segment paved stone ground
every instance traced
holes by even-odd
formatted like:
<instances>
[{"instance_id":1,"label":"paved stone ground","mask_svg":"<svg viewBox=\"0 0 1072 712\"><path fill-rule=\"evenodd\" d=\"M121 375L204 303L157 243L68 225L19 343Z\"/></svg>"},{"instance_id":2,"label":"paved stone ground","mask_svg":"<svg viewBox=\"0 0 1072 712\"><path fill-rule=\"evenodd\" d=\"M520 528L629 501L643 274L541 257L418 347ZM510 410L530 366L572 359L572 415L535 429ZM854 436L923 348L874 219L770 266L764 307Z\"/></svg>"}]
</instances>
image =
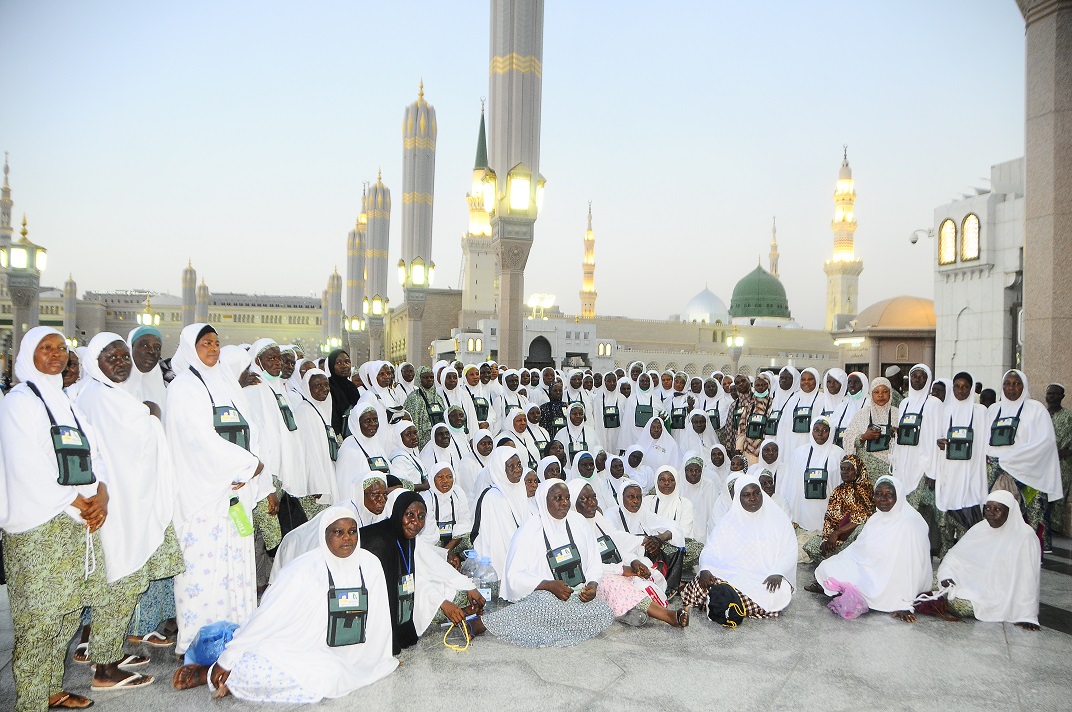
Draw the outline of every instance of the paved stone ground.
<instances>
[{"instance_id":1,"label":"paved stone ground","mask_svg":"<svg viewBox=\"0 0 1072 712\"><path fill-rule=\"evenodd\" d=\"M656 623L636 630L617 624L599 638L569 649L522 650L483 636L462 654L443 648L440 635L428 634L416 648L403 652L401 668L389 677L346 698L322 703L318 709L410 709L599 710L644 709L823 710L1072 710L1072 540L1057 539L1055 554L1047 557L1042 574L1042 632L1030 633L1013 626L972 622L950 623L928 617L911 626L874 612L854 621L843 621L825 609L822 598L800 590L780 620L746 622L737 630L725 630L696 615L685 632ZM174 712L263 708L283 712L287 705L249 705L232 699L212 701L206 688L180 692L171 688L170 677L177 665L170 650L146 649L154 660L147 672L159 676L153 686L137 691L92 694L100 712L156 709ZM0 591L0 711L14 708L11 666L12 631L5 586ZM69 662L66 682L69 690L88 694L89 668ZM799 585L812 581L811 567L801 567Z\"/></svg>"}]
</instances>

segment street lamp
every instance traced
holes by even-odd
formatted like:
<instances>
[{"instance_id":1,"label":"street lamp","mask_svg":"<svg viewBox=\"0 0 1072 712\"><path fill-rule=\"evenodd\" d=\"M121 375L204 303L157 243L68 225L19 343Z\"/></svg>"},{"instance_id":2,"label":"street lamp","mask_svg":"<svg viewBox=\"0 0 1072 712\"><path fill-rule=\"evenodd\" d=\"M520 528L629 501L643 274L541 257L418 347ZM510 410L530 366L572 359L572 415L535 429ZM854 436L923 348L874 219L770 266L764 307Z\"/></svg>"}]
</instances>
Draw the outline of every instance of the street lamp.
<instances>
[{"instance_id":1,"label":"street lamp","mask_svg":"<svg viewBox=\"0 0 1072 712\"><path fill-rule=\"evenodd\" d=\"M22 224L21 239L8 245L0 246L0 266L7 271L8 290L14 309L12 342L13 358L17 358L19 346L26 329L37 326L39 322L39 289L41 272L47 267L47 249L28 240L27 220L24 214Z\"/></svg>"},{"instance_id":2,"label":"street lamp","mask_svg":"<svg viewBox=\"0 0 1072 712\"><path fill-rule=\"evenodd\" d=\"M159 313L153 313L151 307L151 299L148 293L145 302L145 309L136 315L137 323L142 326L159 326L161 319Z\"/></svg>"},{"instance_id":3,"label":"street lamp","mask_svg":"<svg viewBox=\"0 0 1072 712\"><path fill-rule=\"evenodd\" d=\"M404 287L430 287L434 279L435 265L434 260L426 264L422 257L415 257L407 268L407 266L404 259L400 259L397 265L399 283Z\"/></svg>"},{"instance_id":4,"label":"street lamp","mask_svg":"<svg viewBox=\"0 0 1072 712\"><path fill-rule=\"evenodd\" d=\"M734 365L734 375L739 374L739 362L742 355L745 340L743 336L738 335L737 328L735 324L733 332L726 340L726 345L732 357Z\"/></svg>"},{"instance_id":5,"label":"street lamp","mask_svg":"<svg viewBox=\"0 0 1072 712\"><path fill-rule=\"evenodd\" d=\"M344 329L352 333L362 332L366 330L367 326L367 323L365 319L355 316L349 318L344 315L343 323L344 325Z\"/></svg>"}]
</instances>

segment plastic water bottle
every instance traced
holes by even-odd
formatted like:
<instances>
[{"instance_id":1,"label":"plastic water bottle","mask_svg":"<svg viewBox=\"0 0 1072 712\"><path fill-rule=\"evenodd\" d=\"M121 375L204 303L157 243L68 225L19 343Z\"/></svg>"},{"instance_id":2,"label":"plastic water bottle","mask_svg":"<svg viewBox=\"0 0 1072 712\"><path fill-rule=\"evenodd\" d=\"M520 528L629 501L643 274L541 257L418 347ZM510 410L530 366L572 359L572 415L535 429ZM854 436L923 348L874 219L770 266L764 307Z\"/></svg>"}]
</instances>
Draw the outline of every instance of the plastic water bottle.
<instances>
[{"instance_id":1,"label":"plastic water bottle","mask_svg":"<svg viewBox=\"0 0 1072 712\"><path fill-rule=\"evenodd\" d=\"M237 496L231 496L228 514L231 520L234 524L238 533L242 537L253 535L254 529L246 512L244 507Z\"/></svg>"},{"instance_id":2,"label":"plastic water bottle","mask_svg":"<svg viewBox=\"0 0 1072 712\"><path fill-rule=\"evenodd\" d=\"M461 566L461 573L469 578L473 583L473 588L479 588L478 572L480 563L479 555L477 551L470 549L463 552L465 558Z\"/></svg>"},{"instance_id":3,"label":"plastic water bottle","mask_svg":"<svg viewBox=\"0 0 1072 712\"><path fill-rule=\"evenodd\" d=\"M489 604L494 604L497 600L499 596L499 581L497 573L492 565L489 557L482 557L480 560L480 567L479 572L480 576L478 589Z\"/></svg>"}]
</instances>

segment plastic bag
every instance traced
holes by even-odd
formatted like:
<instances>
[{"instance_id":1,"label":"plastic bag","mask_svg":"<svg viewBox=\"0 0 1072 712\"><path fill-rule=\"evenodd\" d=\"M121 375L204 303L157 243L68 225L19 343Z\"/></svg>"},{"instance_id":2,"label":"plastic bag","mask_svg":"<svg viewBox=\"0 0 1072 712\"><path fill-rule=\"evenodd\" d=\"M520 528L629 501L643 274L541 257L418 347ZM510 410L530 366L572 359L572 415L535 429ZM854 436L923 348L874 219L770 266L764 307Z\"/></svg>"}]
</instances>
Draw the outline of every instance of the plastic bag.
<instances>
[{"instance_id":1,"label":"plastic bag","mask_svg":"<svg viewBox=\"0 0 1072 712\"><path fill-rule=\"evenodd\" d=\"M844 619L849 620L854 619L870 610L863 595L855 586L847 582L840 582L835 579L831 578L822 583L823 588L829 591L841 592L827 604L829 609L836 613Z\"/></svg>"},{"instance_id":2,"label":"plastic bag","mask_svg":"<svg viewBox=\"0 0 1072 712\"><path fill-rule=\"evenodd\" d=\"M184 659L184 664L195 664L207 666L213 665L221 655L226 645L233 637L234 631L240 626L226 621L219 621L204 626L200 628L186 652Z\"/></svg>"}]
</instances>

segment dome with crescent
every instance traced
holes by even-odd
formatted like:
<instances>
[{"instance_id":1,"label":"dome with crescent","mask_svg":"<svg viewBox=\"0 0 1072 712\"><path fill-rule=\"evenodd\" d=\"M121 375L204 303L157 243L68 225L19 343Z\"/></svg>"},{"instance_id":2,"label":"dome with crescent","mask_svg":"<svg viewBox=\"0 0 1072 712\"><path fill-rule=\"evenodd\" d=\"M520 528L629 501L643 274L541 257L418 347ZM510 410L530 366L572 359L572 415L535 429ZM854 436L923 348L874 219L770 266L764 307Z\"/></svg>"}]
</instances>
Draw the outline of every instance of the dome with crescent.
<instances>
[{"instance_id":1,"label":"dome with crescent","mask_svg":"<svg viewBox=\"0 0 1072 712\"><path fill-rule=\"evenodd\" d=\"M729 312L736 323L750 323L756 319L780 319L791 320L791 314L784 286L780 280L758 265L753 271L743 277L735 286L732 294Z\"/></svg>"},{"instance_id":2,"label":"dome with crescent","mask_svg":"<svg viewBox=\"0 0 1072 712\"><path fill-rule=\"evenodd\" d=\"M691 299L686 306L683 315L683 320L689 322L712 324L730 322L730 314L722 300L706 287Z\"/></svg>"}]
</instances>

